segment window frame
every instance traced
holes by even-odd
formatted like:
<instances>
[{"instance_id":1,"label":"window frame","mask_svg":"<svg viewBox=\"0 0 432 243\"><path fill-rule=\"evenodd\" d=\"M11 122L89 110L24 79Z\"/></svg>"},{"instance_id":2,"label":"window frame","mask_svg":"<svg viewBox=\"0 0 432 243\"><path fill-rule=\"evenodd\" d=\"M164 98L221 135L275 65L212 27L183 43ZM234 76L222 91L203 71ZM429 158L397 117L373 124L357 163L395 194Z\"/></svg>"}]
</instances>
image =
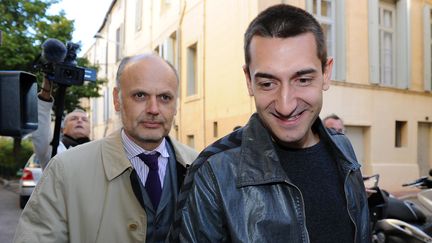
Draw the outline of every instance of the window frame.
<instances>
[{"instance_id":1,"label":"window frame","mask_svg":"<svg viewBox=\"0 0 432 243\"><path fill-rule=\"evenodd\" d=\"M314 16L320 24L332 24L331 37L331 47L329 48L329 43L326 38L327 49L328 48L327 52L329 57L333 57L334 61L332 74L331 78L332 80L345 81L346 77L346 53L345 14L345 1L335 0L306 0L306 10ZM332 17L330 18L326 16L321 16L321 10L318 10L321 5L321 1L326 1L331 3L331 7ZM317 7L316 9L319 14L314 13L314 3L317 2Z\"/></svg>"},{"instance_id":2,"label":"window frame","mask_svg":"<svg viewBox=\"0 0 432 243\"><path fill-rule=\"evenodd\" d=\"M189 97L194 96L198 94L198 43L196 42L187 47L186 55L187 61L186 69L187 69L186 73L187 77L186 88L186 96Z\"/></svg>"},{"instance_id":3,"label":"window frame","mask_svg":"<svg viewBox=\"0 0 432 243\"><path fill-rule=\"evenodd\" d=\"M411 64L412 66L411 58L411 39L410 0L368 0L368 40L369 48L368 52L369 56L369 82L373 84L381 85L380 72L380 53L379 34L380 36L379 27L379 11L381 2L384 2L396 5L396 27L395 25L396 33L395 39L396 41L396 50L395 55L396 59L395 74L395 84L389 87L404 89L409 89L411 84Z\"/></svg>"},{"instance_id":4,"label":"window frame","mask_svg":"<svg viewBox=\"0 0 432 243\"><path fill-rule=\"evenodd\" d=\"M379 6L379 18L378 22L379 36L379 51L380 49L379 58L379 63L380 77L379 81L382 86L388 86L392 87L396 85L396 52L397 54L396 47L396 39L397 33L396 24L396 6L384 1L380 1ZM391 35L391 45L390 49L391 55L391 63L390 70L391 76L389 81L387 82L385 61L386 57L386 51L384 46L385 36L386 33ZM392 26L390 27L384 26L382 22L384 22L384 12L386 11L391 12L391 22Z\"/></svg>"}]
</instances>

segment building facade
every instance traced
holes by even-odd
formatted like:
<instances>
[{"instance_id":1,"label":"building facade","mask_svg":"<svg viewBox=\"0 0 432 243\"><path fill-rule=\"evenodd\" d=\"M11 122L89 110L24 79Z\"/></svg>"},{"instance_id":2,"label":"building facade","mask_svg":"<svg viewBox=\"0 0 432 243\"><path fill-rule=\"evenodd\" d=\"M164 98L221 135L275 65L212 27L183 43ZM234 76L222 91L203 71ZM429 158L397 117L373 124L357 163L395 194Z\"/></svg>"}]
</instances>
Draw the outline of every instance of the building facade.
<instances>
[{"instance_id":1,"label":"building facade","mask_svg":"<svg viewBox=\"0 0 432 243\"><path fill-rule=\"evenodd\" d=\"M303 8L313 14L322 25L326 35L328 52L335 60L331 88L324 93L324 101L321 117L334 113L343 118L347 128L347 134L353 144L365 175L380 173L381 187L399 191L401 184L427 174L432 165L432 49L432 25L431 0L272 0L113 0L92 46L84 55L91 61L100 66L99 78L106 78L108 82L101 98L93 99L90 103L94 139L100 138L121 127L120 121L113 108L112 95L117 67L122 57L150 51L157 52L177 68L181 83L177 114L171 135L199 150L230 132L237 126L245 124L255 109L253 99L248 95L242 67L244 62L243 35L250 21L261 11L274 4L287 3Z\"/></svg>"}]
</instances>

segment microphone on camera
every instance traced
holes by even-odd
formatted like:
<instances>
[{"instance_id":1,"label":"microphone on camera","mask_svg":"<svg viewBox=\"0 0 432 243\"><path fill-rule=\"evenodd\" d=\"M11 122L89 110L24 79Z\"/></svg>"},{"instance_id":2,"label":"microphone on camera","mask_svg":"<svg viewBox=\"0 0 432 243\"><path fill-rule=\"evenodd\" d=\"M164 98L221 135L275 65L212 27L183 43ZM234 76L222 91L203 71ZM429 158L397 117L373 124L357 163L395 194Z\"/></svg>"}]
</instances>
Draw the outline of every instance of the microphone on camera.
<instances>
[{"instance_id":1,"label":"microphone on camera","mask_svg":"<svg viewBox=\"0 0 432 243\"><path fill-rule=\"evenodd\" d=\"M48 63L61 63L65 59L67 52L66 46L60 41L56 39L52 38L48 38L42 45L42 53L41 55L44 60Z\"/></svg>"}]
</instances>

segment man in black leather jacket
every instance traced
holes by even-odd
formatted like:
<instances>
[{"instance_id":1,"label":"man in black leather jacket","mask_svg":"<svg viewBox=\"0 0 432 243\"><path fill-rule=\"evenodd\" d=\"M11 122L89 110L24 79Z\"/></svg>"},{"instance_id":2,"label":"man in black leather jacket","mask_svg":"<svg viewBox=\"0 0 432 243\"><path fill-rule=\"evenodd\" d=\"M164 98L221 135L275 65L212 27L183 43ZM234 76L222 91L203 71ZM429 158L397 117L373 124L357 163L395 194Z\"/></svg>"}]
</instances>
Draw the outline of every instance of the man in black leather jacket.
<instances>
[{"instance_id":1,"label":"man in black leather jacket","mask_svg":"<svg viewBox=\"0 0 432 243\"><path fill-rule=\"evenodd\" d=\"M312 242L370 243L369 215L366 196L359 164L349 141L343 134L327 131L318 117L322 106L322 93L329 88L333 59L327 57L323 32L318 22L308 13L301 9L287 5L275 5L260 13L250 24L245 34L245 63L244 68L249 94L254 97L257 111L244 127L233 132L205 149L190 168L178 200L176 219L169 237L170 242Z\"/></svg>"}]
</instances>

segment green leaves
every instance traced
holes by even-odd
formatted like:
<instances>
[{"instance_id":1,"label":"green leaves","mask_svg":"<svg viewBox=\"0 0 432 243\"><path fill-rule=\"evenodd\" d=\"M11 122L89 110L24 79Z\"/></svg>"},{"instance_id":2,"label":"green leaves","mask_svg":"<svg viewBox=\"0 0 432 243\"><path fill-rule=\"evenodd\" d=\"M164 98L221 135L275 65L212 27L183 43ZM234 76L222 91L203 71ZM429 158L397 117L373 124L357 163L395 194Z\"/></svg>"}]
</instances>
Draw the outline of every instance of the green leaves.
<instances>
[{"instance_id":1,"label":"green leaves","mask_svg":"<svg viewBox=\"0 0 432 243\"><path fill-rule=\"evenodd\" d=\"M0 47L0 70L21 70L37 74L39 85L42 80L42 75L33 69L33 63L42 50L41 45L49 38L55 38L64 43L71 40L74 29L74 21L66 18L64 10L55 15L49 15L47 12L51 5L59 2L59 0L2 0L0 6L0 29L3 33L2 45ZM106 81L100 80L94 83L87 82L81 86L70 87L66 90L65 105L65 113L69 112L79 106L79 99L84 98L99 97L100 86ZM92 68L87 60L78 57L78 66Z\"/></svg>"}]
</instances>

